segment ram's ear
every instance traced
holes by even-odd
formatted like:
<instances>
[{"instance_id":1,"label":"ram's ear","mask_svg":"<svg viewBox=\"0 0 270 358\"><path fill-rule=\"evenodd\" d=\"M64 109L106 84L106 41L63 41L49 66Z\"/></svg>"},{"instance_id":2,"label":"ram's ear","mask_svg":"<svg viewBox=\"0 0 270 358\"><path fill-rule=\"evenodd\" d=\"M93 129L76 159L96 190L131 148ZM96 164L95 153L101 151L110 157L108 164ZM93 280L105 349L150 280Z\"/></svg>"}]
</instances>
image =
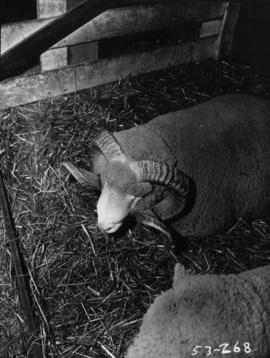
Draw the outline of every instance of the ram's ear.
<instances>
[{"instance_id":1,"label":"ram's ear","mask_svg":"<svg viewBox=\"0 0 270 358\"><path fill-rule=\"evenodd\" d=\"M108 161L104 155L100 152L97 152L93 157L92 162L92 166L91 171L92 169L93 173L100 175L105 169L108 163Z\"/></svg>"},{"instance_id":2,"label":"ram's ear","mask_svg":"<svg viewBox=\"0 0 270 358\"><path fill-rule=\"evenodd\" d=\"M100 177L97 175L93 173L86 170L80 168L76 168L72 163L68 162L61 163L69 172L82 186L88 187L95 190L100 190L101 188Z\"/></svg>"},{"instance_id":3,"label":"ram's ear","mask_svg":"<svg viewBox=\"0 0 270 358\"><path fill-rule=\"evenodd\" d=\"M187 274L187 273L183 265L179 263L178 262L175 266L174 272L173 283L173 287L174 289L178 287L183 279Z\"/></svg>"},{"instance_id":4,"label":"ram's ear","mask_svg":"<svg viewBox=\"0 0 270 358\"><path fill-rule=\"evenodd\" d=\"M86 181L85 182L85 186L86 186L92 189L97 190L101 190L101 185L100 176L93 173L84 169L80 168L79 169L80 173L83 175Z\"/></svg>"}]
</instances>

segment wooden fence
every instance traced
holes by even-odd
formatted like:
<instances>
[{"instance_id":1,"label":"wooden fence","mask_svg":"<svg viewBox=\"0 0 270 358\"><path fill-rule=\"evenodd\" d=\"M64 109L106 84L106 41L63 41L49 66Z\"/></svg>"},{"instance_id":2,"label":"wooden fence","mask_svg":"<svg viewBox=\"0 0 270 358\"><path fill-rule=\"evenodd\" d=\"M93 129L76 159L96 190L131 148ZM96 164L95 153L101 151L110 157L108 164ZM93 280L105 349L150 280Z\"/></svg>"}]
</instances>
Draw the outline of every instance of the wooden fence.
<instances>
[{"instance_id":1,"label":"wooden fence","mask_svg":"<svg viewBox=\"0 0 270 358\"><path fill-rule=\"evenodd\" d=\"M36 66L22 75L6 79L0 82L0 109L2 109L88 88L130 76L166 68L170 66L197 61L212 57L217 59L221 56L229 56L233 39L233 35L238 16L240 5L240 1L200 0L180 0L176 2L149 3L142 0L142 4L106 10L87 23L53 45L45 52L41 54L39 62ZM3 58L17 45L43 29L48 28L61 15L78 3L74 0L37 0L38 18L34 20L5 24L1 25L0 47ZM102 46L115 49L115 39L132 43L141 36L141 41L150 34L157 33L158 37L167 31L172 35L173 41L150 47L146 49L139 49L104 55L101 50ZM189 31L194 36L187 36Z\"/></svg>"}]
</instances>

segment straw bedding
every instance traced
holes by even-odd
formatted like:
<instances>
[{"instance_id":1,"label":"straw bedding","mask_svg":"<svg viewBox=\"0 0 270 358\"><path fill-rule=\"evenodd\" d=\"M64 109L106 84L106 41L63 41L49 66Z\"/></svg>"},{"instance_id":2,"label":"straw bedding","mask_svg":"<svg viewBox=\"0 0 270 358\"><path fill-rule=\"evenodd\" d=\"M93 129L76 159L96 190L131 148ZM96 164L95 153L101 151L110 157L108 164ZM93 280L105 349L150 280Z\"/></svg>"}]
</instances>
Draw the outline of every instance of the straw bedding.
<instances>
[{"instance_id":1,"label":"straw bedding","mask_svg":"<svg viewBox=\"0 0 270 358\"><path fill-rule=\"evenodd\" d=\"M224 62L207 61L200 64L192 64L144 75L95 88L7 110L0 113L0 151L2 168L12 204L12 209L31 277L31 289L40 332L40 338L44 353L49 357L122 357L128 345L138 330L142 316L155 296L170 286L175 262L179 261L194 272L203 273L233 273L270 263L270 227L268 222L261 219L248 223L240 219L227 233L204 239L191 239L180 248L165 248L161 234L137 225L131 220L130 227L114 236L105 237L96 228L96 194L81 188L60 165L65 159L88 168L90 152L89 145L93 137L103 129L119 130L143 123L158 115L190 106L222 93L237 92L253 93L270 99L270 83L253 69ZM8 244L0 223L0 357L26 357L29 342L12 277L12 269Z\"/></svg>"}]
</instances>

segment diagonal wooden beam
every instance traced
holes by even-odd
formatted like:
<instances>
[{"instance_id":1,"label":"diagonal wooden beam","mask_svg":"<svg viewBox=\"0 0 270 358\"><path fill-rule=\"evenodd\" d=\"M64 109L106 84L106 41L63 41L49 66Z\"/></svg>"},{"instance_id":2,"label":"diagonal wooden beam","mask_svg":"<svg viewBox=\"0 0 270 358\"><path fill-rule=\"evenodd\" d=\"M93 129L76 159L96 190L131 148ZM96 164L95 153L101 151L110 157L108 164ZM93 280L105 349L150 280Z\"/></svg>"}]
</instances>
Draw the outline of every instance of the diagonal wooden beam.
<instances>
[{"instance_id":1,"label":"diagonal wooden beam","mask_svg":"<svg viewBox=\"0 0 270 358\"><path fill-rule=\"evenodd\" d=\"M53 45L104 11L115 8L123 7L146 4L163 3L172 3L176 0L87 0L67 12L39 30L6 52L0 59L0 81L19 74L29 68L40 55Z\"/></svg>"}]
</instances>

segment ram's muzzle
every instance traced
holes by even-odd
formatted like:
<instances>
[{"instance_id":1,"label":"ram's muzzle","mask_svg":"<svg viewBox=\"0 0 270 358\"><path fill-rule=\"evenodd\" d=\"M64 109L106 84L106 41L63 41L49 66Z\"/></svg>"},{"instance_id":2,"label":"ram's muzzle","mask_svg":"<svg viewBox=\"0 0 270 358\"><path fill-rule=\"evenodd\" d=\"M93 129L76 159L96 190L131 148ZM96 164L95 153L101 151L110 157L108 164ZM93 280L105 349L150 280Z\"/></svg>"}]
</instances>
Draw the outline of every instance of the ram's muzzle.
<instances>
[{"instance_id":1,"label":"ram's muzzle","mask_svg":"<svg viewBox=\"0 0 270 358\"><path fill-rule=\"evenodd\" d=\"M107 233L113 233L117 231L121 226L124 220L130 213L136 204L139 199L134 196L111 187L105 182L102 188L99 176L93 173L80 168L76 168L72 163L68 162L64 162L63 165L81 185L96 190L101 191L101 193L97 203L97 207L98 225L101 230Z\"/></svg>"},{"instance_id":2,"label":"ram's muzzle","mask_svg":"<svg viewBox=\"0 0 270 358\"><path fill-rule=\"evenodd\" d=\"M124 220L130 213L136 204L137 198L135 196L115 190L114 188L109 187L107 183L105 183L98 201L97 205L98 225L101 230L111 234L117 231L121 226Z\"/></svg>"}]
</instances>

